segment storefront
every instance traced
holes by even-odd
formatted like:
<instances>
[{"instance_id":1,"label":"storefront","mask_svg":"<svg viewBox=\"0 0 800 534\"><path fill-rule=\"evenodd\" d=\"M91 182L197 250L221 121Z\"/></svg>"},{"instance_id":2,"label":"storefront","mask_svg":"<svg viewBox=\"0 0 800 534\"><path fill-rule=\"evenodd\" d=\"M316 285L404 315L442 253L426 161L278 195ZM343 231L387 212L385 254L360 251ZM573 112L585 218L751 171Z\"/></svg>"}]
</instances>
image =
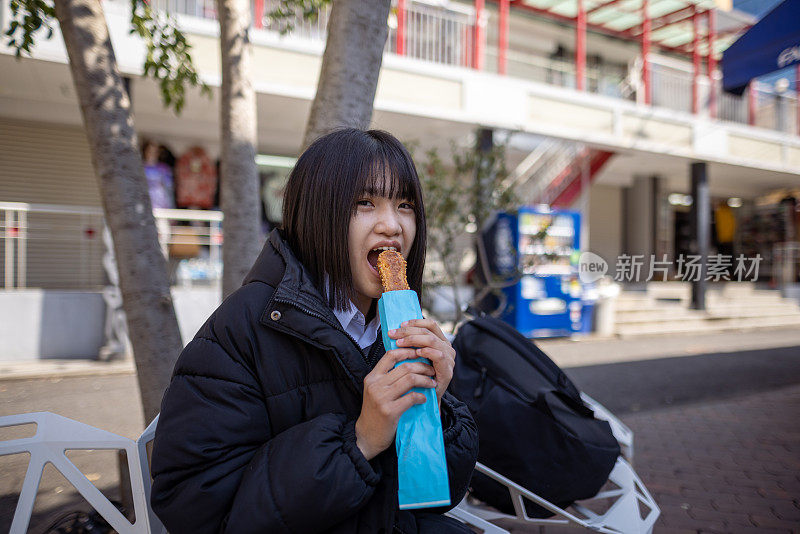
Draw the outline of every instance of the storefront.
<instances>
[{"instance_id":1,"label":"storefront","mask_svg":"<svg viewBox=\"0 0 800 534\"><path fill-rule=\"evenodd\" d=\"M800 189L782 189L773 191L753 199L744 199L737 197L711 197L711 245L710 254L736 258L742 255L747 258L761 257L756 281L769 283L773 285L800 281L798 263L797 241L800 234ZM671 247L673 257L693 254L691 208L693 200L690 195L679 193L669 193L664 202L666 214L664 220L668 227L662 230L662 235L670 230L672 237Z\"/></svg>"}]
</instances>

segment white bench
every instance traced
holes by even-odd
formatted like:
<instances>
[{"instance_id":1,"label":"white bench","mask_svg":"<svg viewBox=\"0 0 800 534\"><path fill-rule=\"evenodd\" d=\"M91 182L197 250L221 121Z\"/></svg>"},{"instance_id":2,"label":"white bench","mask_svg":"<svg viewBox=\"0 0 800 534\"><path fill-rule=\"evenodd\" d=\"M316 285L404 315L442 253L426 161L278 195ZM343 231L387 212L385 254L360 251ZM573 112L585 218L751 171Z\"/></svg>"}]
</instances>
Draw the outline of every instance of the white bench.
<instances>
[{"instance_id":1,"label":"white bench","mask_svg":"<svg viewBox=\"0 0 800 534\"><path fill-rule=\"evenodd\" d=\"M0 417L0 428L32 424L37 426L33 436L0 442L0 456L28 452L30 459L10 530L11 534L24 534L27 530L44 467L49 462L66 478L101 516L120 534L166 534L166 530L155 515L149 505L151 487L147 445L154 437L158 416L136 441L48 412L32 413ZM475 469L508 487L516 515L505 514L466 498L448 514L489 534L509 533L490 521L505 519L515 523L541 526L575 524L594 531L612 534L645 534L651 532L660 511L629 463L633 454L633 433L595 400L583 395L585 401L599 419L608 420L622 448L623 456L618 459L609 479L614 488L602 492L593 498L573 505L574 513L564 510L479 463ZM76 449L125 450L128 460L135 518L132 524L66 456L65 451ZM554 512L553 518L538 519L527 517L524 504L526 499ZM600 514L590 508L593 501L603 501L608 508ZM643 518L640 512L640 503L647 511Z\"/></svg>"},{"instance_id":2,"label":"white bench","mask_svg":"<svg viewBox=\"0 0 800 534\"><path fill-rule=\"evenodd\" d=\"M151 484L147 451L147 444L154 439L157 417L136 441L48 412L30 413L0 417L0 428L33 424L37 427L33 436L0 442L0 456L27 452L31 456L10 529L10 534L24 534L27 530L44 468L48 462L63 475L99 514L120 534L167 534L165 529L149 506ZM131 523L66 456L66 451L75 449L110 450L124 450L127 457L136 522Z\"/></svg>"}]
</instances>

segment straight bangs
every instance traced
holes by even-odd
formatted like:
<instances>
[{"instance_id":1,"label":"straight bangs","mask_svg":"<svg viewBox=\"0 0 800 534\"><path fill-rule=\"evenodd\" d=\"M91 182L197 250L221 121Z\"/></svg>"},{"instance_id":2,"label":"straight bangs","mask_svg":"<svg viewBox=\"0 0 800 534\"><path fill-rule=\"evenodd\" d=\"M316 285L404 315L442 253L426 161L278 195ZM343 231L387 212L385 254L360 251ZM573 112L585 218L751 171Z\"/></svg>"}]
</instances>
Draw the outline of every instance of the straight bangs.
<instances>
[{"instance_id":1,"label":"straight bangs","mask_svg":"<svg viewBox=\"0 0 800 534\"><path fill-rule=\"evenodd\" d=\"M407 200L414 205L416 224L416 236L408 258L407 275L410 287L421 294L422 274L425 259L426 237L425 214L420 183L412 158L403 145L391 133L375 130L366 131L350 128L332 132L314 141L299 158L289 177L283 207L283 229L292 250L314 279L315 284L332 309L346 309L355 298L355 291L350 267L348 241L350 220L357 208L357 203L365 194L387 198Z\"/></svg>"},{"instance_id":2,"label":"straight bangs","mask_svg":"<svg viewBox=\"0 0 800 534\"><path fill-rule=\"evenodd\" d=\"M357 197L365 194L395 200L407 200L416 204L418 199L418 179L415 171L407 166L406 162L395 154L387 154L385 150L380 150L367 165L367 169L359 175L356 186L358 193ZM357 207L355 203L358 198L354 198L353 210Z\"/></svg>"}]
</instances>

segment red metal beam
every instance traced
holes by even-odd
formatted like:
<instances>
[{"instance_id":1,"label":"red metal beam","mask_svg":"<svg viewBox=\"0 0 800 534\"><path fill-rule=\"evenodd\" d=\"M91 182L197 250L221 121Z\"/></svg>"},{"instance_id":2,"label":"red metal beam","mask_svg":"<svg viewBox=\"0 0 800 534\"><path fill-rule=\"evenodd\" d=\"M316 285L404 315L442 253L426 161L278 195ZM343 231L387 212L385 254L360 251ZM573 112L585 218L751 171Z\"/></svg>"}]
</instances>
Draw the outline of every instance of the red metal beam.
<instances>
[{"instance_id":1,"label":"red metal beam","mask_svg":"<svg viewBox=\"0 0 800 534\"><path fill-rule=\"evenodd\" d=\"M691 17L695 9L696 8L692 5L679 9L670 13L665 14L655 18L651 19L651 31L654 32L657 30L675 23L691 19Z\"/></svg>"},{"instance_id":2,"label":"red metal beam","mask_svg":"<svg viewBox=\"0 0 800 534\"><path fill-rule=\"evenodd\" d=\"M600 33L623 39L634 40L641 40L641 25L630 28L626 30L615 30L599 24L590 22L587 16L587 29ZM539 8L522 3L522 0L510 0L510 5L518 9L546 17L547 18L571 25L576 23L575 18L570 17L558 14L545 9ZM692 41L676 46L667 45L655 39L651 35L650 42L651 46L656 46L661 50L681 55L690 56L692 52ZM652 32L652 22L656 20L662 20L666 17L671 17L687 8L682 9L672 13L651 20L651 34ZM587 15L593 11L603 6L597 6L591 10L587 11ZM730 31L734 33L741 30L741 27ZM707 10L699 13L703 15L707 14ZM501 0L490 0L497 3ZM723 34L716 35L727 35L728 31Z\"/></svg>"},{"instance_id":3,"label":"red metal beam","mask_svg":"<svg viewBox=\"0 0 800 534\"><path fill-rule=\"evenodd\" d=\"M499 0L498 39L498 74L505 75L507 71L507 57L508 42L509 20L509 0Z\"/></svg>"},{"instance_id":4,"label":"red metal beam","mask_svg":"<svg viewBox=\"0 0 800 534\"><path fill-rule=\"evenodd\" d=\"M584 91L586 83L586 31L587 15L584 6L584 0L578 0L578 8L576 22L576 39L575 54L576 76L576 88L580 91Z\"/></svg>"},{"instance_id":5,"label":"red metal beam","mask_svg":"<svg viewBox=\"0 0 800 534\"><path fill-rule=\"evenodd\" d=\"M699 114L699 79L701 67L700 52L699 53L700 35L700 30L699 23L700 15L695 8L692 18L693 22L692 58L693 69L692 90L692 114Z\"/></svg>"},{"instance_id":6,"label":"red metal beam","mask_svg":"<svg viewBox=\"0 0 800 534\"><path fill-rule=\"evenodd\" d=\"M757 81L754 79L749 82L747 91L748 93L748 124L754 127L756 123L757 109Z\"/></svg>"},{"instance_id":7,"label":"red metal beam","mask_svg":"<svg viewBox=\"0 0 800 534\"><path fill-rule=\"evenodd\" d=\"M688 16L684 16L674 20L655 26L651 26L651 32L655 32L663 29L673 25L693 20L693 14L689 14Z\"/></svg>"},{"instance_id":8,"label":"red metal beam","mask_svg":"<svg viewBox=\"0 0 800 534\"><path fill-rule=\"evenodd\" d=\"M510 2L513 7L536 14L564 23L571 25L575 23L575 18L552 12L548 10L522 3L518 0ZM587 28L597 32L625 39L632 39L632 29L625 30L621 31L608 28L600 24L592 23L587 21Z\"/></svg>"},{"instance_id":9,"label":"red metal beam","mask_svg":"<svg viewBox=\"0 0 800 534\"><path fill-rule=\"evenodd\" d=\"M641 44L643 64L642 67L642 74L644 90L644 101L648 106L651 102L651 90L650 71L649 60L650 38L650 21L648 9L648 0L642 0L642 16L643 20L642 25Z\"/></svg>"},{"instance_id":10,"label":"red metal beam","mask_svg":"<svg viewBox=\"0 0 800 534\"><path fill-rule=\"evenodd\" d=\"M651 43L663 50L679 54L690 55L692 54L693 42L689 41L683 44L671 46L653 39L651 34ZM717 32L715 35L717 40L727 37L731 35L737 35L752 26L750 25L745 25L722 32ZM703 11L701 15L706 14Z\"/></svg>"},{"instance_id":11,"label":"red metal beam","mask_svg":"<svg viewBox=\"0 0 800 534\"><path fill-rule=\"evenodd\" d=\"M521 0L511 0L510 5L515 8L542 16L560 22L571 25L575 24L575 19L571 17L566 16L522 3ZM600 33L616 37L621 39L636 40L637 36L635 34L638 30L638 26L624 30L615 30L599 24L589 22L587 17L587 29ZM681 47L675 47L661 44L656 41L652 41L653 44L664 50L678 54L686 55L690 52L685 46ZM500 0L493 0L492 1L497 2Z\"/></svg>"},{"instance_id":12,"label":"red metal beam","mask_svg":"<svg viewBox=\"0 0 800 534\"><path fill-rule=\"evenodd\" d=\"M659 48L664 51L672 52L676 54L690 56L692 52L692 42L690 41L684 44L676 46L671 46L663 44L664 43L655 42L651 40L651 44Z\"/></svg>"},{"instance_id":13,"label":"red metal beam","mask_svg":"<svg viewBox=\"0 0 800 534\"><path fill-rule=\"evenodd\" d=\"M609 1L594 7L586 12L587 17L592 14L596 12L612 5L616 4L622 0L611 0Z\"/></svg>"},{"instance_id":14,"label":"red metal beam","mask_svg":"<svg viewBox=\"0 0 800 534\"><path fill-rule=\"evenodd\" d=\"M715 14L713 10L706 11L708 29L707 42L708 42L707 59L707 67L710 93L709 98L709 113L711 118L716 118L717 114L717 106L716 83L715 75L716 69L716 59L714 53L715 25Z\"/></svg>"},{"instance_id":15,"label":"red metal beam","mask_svg":"<svg viewBox=\"0 0 800 534\"><path fill-rule=\"evenodd\" d=\"M396 53L399 55L405 55L406 51L406 0L397 0L397 20L396 43Z\"/></svg>"},{"instance_id":16,"label":"red metal beam","mask_svg":"<svg viewBox=\"0 0 800 534\"><path fill-rule=\"evenodd\" d=\"M588 179L589 185L594 180L598 173L614 154L614 152L594 149L589 149L583 154L575 160L566 171L572 174L571 181L555 199L550 203L554 207L569 207L578 196L583 185L581 178L585 158L589 158L589 174Z\"/></svg>"}]
</instances>

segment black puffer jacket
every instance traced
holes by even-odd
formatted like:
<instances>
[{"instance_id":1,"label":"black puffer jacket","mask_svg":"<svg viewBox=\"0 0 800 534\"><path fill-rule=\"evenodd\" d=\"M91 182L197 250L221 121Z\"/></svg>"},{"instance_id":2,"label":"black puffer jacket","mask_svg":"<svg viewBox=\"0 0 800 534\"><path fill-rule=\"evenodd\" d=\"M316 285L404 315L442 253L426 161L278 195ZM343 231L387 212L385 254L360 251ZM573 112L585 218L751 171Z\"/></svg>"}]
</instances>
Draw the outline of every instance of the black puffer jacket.
<instances>
[{"instance_id":1,"label":"black puffer jacket","mask_svg":"<svg viewBox=\"0 0 800 534\"><path fill-rule=\"evenodd\" d=\"M361 408L363 378L371 369L364 354L341 326L277 231L273 232L243 286L223 302L181 354L164 397L152 455L153 487L151 505L170 533L339 533L418 532L418 514L446 510L399 511L397 501L397 462L394 446L368 462L356 446L354 425ZM447 393L442 401L442 415L452 503L457 504L465 493L477 456L477 429L465 405ZM379 339L369 355L373 363L385 352Z\"/></svg>"}]
</instances>

